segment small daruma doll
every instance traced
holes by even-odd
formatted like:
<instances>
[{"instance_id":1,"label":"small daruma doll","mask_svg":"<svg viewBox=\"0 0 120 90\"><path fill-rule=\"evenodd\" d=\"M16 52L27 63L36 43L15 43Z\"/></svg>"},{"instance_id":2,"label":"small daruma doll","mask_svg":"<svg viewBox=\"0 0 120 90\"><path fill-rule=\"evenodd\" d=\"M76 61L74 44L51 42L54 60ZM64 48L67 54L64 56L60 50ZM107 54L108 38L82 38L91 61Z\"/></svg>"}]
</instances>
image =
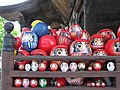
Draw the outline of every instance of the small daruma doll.
<instances>
[{"instance_id":1,"label":"small daruma doll","mask_svg":"<svg viewBox=\"0 0 120 90\"><path fill-rule=\"evenodd\" d=\"M53 72L57 71L58 70L58 66L57 62L51 62L50 66L50 70Z\"/></svg>"},{"instance_id":2,"label":"small daruma doll","mask_svg":"<svg viewBox=\"0 0 120 90\"><path fill-rule=\"evenodd\" d=\"M43 88L47 86L47 80L45 79L40 79L39 81L39 85Z\"/></svg>"},{"instance_id":3,"label":"small daruma doll","mask_svg":"<svg viewBox=\"0 0 120 90\"><path fill-rule=\"evenodd\" d=\"M105 44L103 36L99 34L95 34L92 36L91 37L89 41L89 43L92 49L100 49L104 48L104 44Z\"/></svg>"},{"instance_id":4,"label":"small daruma doll","mask_svg":"<svg viewBox=\"0 0 120 90\"><path fill-rule=\"evenodd\" d=\"M115 56L119 56L120 54L120 40L118 39L112 39L108 41L105 45L105 49L108 53L108 55Z\"/></svg>"},{"instance_id":5,"label":"small daruma doll","mask_svg":"<svg viewBox=\"0 0 120 90\"><path fill-rule=\"evenodd\" d=\"M69 66L70 70L73 72L75 72L77 69L77 63L73 62L71 62Z\"/></svg>"},{"instance_id":6,"label":"small daruma doll","mask_svg":"<svg viewBox=\"0 0 120 90\"><path fill-rule=\"evenodd\" d=\"M37 79L31 79L30 81L30 85L32 88L36 88L38 86L38 82Z\"/></svg>"},{"instance_id":7,"label":"small daruma doll","mask_svg":"<svg viewBox=\"0 0 120 90\"><path fill-rule=\"evenodd\" d=\"M92 55L92 51L90 46L87 41L88 40L76 40L71 44L70 49L70 55L73 56L91 56Z\"/></svg>"},{"instance_id":8,"label":"small daruma doll","mask_svg":"<svg viewBox=\"0 0 120 90\"><path fill-rule=\"evenodd\" d=\"M27 88L28 87L30 83L29 79L25 78L24 77L23 82L22 84L24 88Z\"/></svg>"},{"instance_id":9,"label":"small daruma doll","mask_svg":"<svg viewBox=\"0 0 120 90\"><path fill-rule=\"evenodd\" d=\"M73 40L75 40L79 38L80 38L80 36L82 32L82 27L81 29L80 25L76 24L73 24L73 25L69 27L69 29L70 35Z\"/></svg>"},{"instance_id":10,"label":"small daruma doll","mask_svg":"<svg viewBox=\"0 0 120 90\"><path fill-rule=\"evenodd\" d=\"M14 82L15 87L17 87L18 88L22 86L22 79L18 78L16 78Z\"/></svg>"},{"instance_id":11,"label":"small daruma doll","mask_svg":"<svg viewBox=\"0 0 120 90\"><path fill-rule=\"evenodd\" d=\"M58 45L65 45L69 47L73 40L71 39L70 34L67 30L64 30L60 31L60 33L57 37L57 41Z\"/></svg>"},{"instance_id":12,"label":"small daruma doll","mask_svg":"<svg viewBox=\"0 0 120 90\"><path fill-rule=\"evenodd\" d=\"M64 62L62 62L60 66L61 71L63 72L67 72L69 68L68 63Z\"/></svg>"},{"instance_id":13,"label":"small daruma doll","mask_svg":"<svg viewBox=\"0 0 120 90\"><path fill-rule=\"evenodd\" d=\"M82 30L81 36L80 40L81 39L89 40L90 38L90 34L86 31L88 30Z\"/></svg>"},{"instance_id":14,"label":"small daruma doll","mask_svg":"<svg viewBox=\"0 0 120 90\"><path fill-rule=\"evenodd\" d=\"M94 51L93 56L108 56L108 54L106 50L104 49L98 49Z\"/></svg>"}]
</instances>

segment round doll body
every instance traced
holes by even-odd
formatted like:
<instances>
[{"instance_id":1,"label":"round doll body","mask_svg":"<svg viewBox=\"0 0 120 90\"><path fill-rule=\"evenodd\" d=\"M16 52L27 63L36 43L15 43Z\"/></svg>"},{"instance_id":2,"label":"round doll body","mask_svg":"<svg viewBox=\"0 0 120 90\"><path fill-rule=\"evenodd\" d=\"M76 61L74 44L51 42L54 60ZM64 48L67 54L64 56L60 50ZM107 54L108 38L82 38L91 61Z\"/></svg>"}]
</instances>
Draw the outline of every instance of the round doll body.
<instances>
[{"instance_id":1,"label":"round doll body","mask_svg":"<svg viewBox=\"0 0 120 90\"><path fill-rule=\"evenodd\" d=\"M38 69L38 65L37 61L35 61L33 60L31 64L31 67L32 71L37 71Z\"/></svg>"},{"instance_id":2,"label":"round doll body","mask_svg":"<svg viewBox=\"0 0 120 90\"><path fill-rule=\"evenodd\" d=\"M120 43L119 39L112 39L108 41L105 45L105 49L108 53L108 55L115 56L119 56L120 54Z\"/></svg>"},{"instance_id":3,"label":"round doll body","mask_svg":"<svg viewBox=\"0 0 120 90\"><path fill-rule=\"evenodd\" d=\"M14 82L15 87L17 87L18 88L22 86L22 80L20 78L16 78Z\"/></svg>"},{"instance_id":4,"label":"round doll body","mask_svg":"<svg viewBox=\"0 0 120 90\"><path fill-rule=\"evenodd\" d=\"M30 85L32 88L36 88L38 85L38 81L35 79L31 79L30 81Z\"/></svg>"},{"instance_id":5,"label":"round doll body","mask_svg":"<svg viewBox=\"0 0 120 90\"><path fill-rule=\"evenodd\" d=\"M40 79L39 81L39 85L43 88L47 86L47 80L45 79Z\"/></svg>"},{"instance_id":6,"label":"round doll body","mask_svg":"<svg viewBox=\"0 0 120 90\"><path fill-rule=\"evenodd\" d=\"M76 24L72 24L74 25L70 26L69 30L71 38L74 40L76 39L80 39L80 36L82 32L82 27L81 29L80 25Z\"/></svg>"},{"instance_id":7,"label":"round doll body","mask_svg":"<svg viewBox=\"0 0 120 90\"><path fill-rule=\"evenodd\" d=\"M104 46L105 42L103 36L99 34L95 34L92 36L91 37L89 41L89 45L90 45L92 49L100 49L104 48Z\"/></svg>"},{"instance_id":8,"label":"round doll body","mask_svg":"<svg viewBox=\"0 0 120 90\"><path fill-rule=\"evenodd\" d=\"M22 46L25 50L30 51L34 50L37 46L38 44L38 38L36 34L30 31L25 32L23 33L22 42Z\"/></svg>"},{"instance_id":9,"label":"round doll body","mask_svg":"<svg viewBox=\"0 0 120 90\"><path fill-rule=\"evenodd\" d=\"M62 62L60 66L60 67L62 71L63 72L67 72L69 68L68 63L64 62Z\"/></svg>"},{"instance_id":10,"label":"round doll body","mask_svg":"<svg viewBox=\"0 0 120 90\"><path fill-rule=\"evenodd\" d=\"M70 63L69 67L72 72L75 72L77 69L77 63L73 62L71 63Z\"/></svg>"},{"instance_id":11,"label":"round doll body","mask_svg":"<svg viewBox=\"0 0 120 90\"><path fill-rule=\"evenodd\" d=\"M30 81L29 83L29 79L25 78L23 80L22 86L23 84L24 89L25 88L29 87Z\"/></svg>"},{"instance_id":12,"label":"round doll body","mask_svg":"<svg viewBox=\"0 0 120 90\"><path fill-rule=\"evenodd\" d=\"M70 47L70 55L73 56L91 56L92 55L92 51L90 46L86 40L77 40L73 42Z\"/></svg>"}]
</instances>

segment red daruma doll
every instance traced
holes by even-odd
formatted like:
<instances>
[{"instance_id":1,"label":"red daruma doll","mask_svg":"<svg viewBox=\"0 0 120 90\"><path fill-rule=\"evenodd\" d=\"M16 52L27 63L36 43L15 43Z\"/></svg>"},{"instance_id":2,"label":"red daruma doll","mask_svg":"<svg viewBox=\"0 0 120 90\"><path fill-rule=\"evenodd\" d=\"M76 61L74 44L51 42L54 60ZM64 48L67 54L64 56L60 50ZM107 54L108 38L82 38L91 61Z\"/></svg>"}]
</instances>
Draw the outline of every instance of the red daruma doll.
<instances>
[{"instance_id":1,"label":"red daruma doll","mask_svg":"<svg viewBox=\"0 0 120 90\"><path fill-rule=\"evenodd\" d=\"M115 56L119 56L120 54L120 40L118 39L112 39L108 41L105 45L105 49L108 53L108 55Z\"/></svg>"},{"instance_id":2,"label":"red daruma doll","mask_svg":"<svg viewBox=\"0 0 120 90\"><path fill-rule=\"evenodd\" d=\"M99 30L97 34L99 34L103 36L106 41L110 40L111 39L116 39L116 37L114 33L111 29L106 28L106 29Z\"/></svg>"},{"instance_id":3,"label":"red daruma doll","mask_svg":"<svg viewBox=\"0 0 120 90\"><path fill-rule=\"evenodd\" d=\"M18 88L22 86L22 79L18 78L17 77L14 81L15 88L16 86Z\"/></svg>"},{"instance_id":4,"label":"red daruma doll","mask_svg":"<svg viewBox=\"0 0 120 90\"><path fill-rule=\"evenodd\" d=\"M80 27L81 26L77 24L73 24L73 25L69 27L69 29L70 35L73 40L80 39L80 36L82 32L82 28Z\"/></svg>"},{"instance_id":5,"label":"red daruma doll","mask_svg":"<svg viewBox=\"0 0 120 90\"><path fill-rule=\"evenodd\" d=\"M95 34L92 36L91 37L89 41L89 46L90 44L91 48L95 50L96 49L103 49L104 47L105 41L103 36L99 34Z\"/></svg>"},{"instance_id":6,"label":"red daruma doll","mask_svg":"<svg viewBox=\"0 0 120 90\"><path fill-rule=\"evenodd\" d=\"M92 51L90 46L87 41L88 40L76 40L71 44L70 49L70 55L73 56L91 56L92 55Z\"/></svg>"}]
</instances>

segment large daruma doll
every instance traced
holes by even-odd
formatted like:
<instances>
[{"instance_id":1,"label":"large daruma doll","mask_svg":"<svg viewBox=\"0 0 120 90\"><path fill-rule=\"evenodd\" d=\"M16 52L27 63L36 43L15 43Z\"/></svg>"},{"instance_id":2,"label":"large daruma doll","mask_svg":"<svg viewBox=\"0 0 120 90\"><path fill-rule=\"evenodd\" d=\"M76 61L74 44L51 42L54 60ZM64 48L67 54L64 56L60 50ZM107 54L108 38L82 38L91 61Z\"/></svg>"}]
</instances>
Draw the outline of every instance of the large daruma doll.
<instances>
[{"instance_id":1,"label":"large daruma doll","mask_svg":"<svg viewBox=\"0 0 120 90\"><path fill-rule=\"evenodd\" d=\"M108 55L115 56L116 56L120 55L120 40L118 39L112 39L108 41L105 45L105 49L108 53Z\"/></svg>"},{"instance_id":2,"label":"large daruma doll","mask_svg":"<svg viewBox=\"0 0 120 90\"><path fill-rule=\"evenodd\" d=\"M71 44L70 49L70 55L73 56L91 56L92 55L92 51L90 46L87 41L88 40L76 40Z\"/></svg>"}]
</instances>

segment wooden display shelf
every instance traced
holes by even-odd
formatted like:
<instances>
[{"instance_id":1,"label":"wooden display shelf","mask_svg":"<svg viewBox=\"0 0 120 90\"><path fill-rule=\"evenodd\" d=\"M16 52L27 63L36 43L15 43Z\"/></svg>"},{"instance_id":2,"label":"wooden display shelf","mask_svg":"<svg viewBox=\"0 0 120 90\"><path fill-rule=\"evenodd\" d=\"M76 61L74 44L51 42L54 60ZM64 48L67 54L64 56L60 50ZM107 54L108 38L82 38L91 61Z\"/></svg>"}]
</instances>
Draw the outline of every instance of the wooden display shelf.
<instances>
[{"instance_id":1,"label":"wooden display shelf","mask_svg":"<svg viewBox=\"0 0 120 90\"><path fill-rule=\"evenodd\" d=\"M33 77L33 76L37 78L40 77L42 77L51 78L49 77L53 78L52 77L56 78L61 77L118 77L120 74L120 72L118 71L112 71L114 72L106 71L82 71L70 72L72 71L64 72L58 71L54 72L48 71L43 72L37 71L19 71L11 70L10 72L10 76L13 77Z\"/></svg>"},{"instance_id":2,"label":"wooden display shelf","mask_svg":"<svg viewBox=\"0 0 120 90\"><path fill-rule=\"evenodd\" d=\"M116 60L114 61L119 63L120 61L120 56L23 56L20 55L12 57L16 60L50 60L48 61L56 60L69 61L83 60L83 61L96 60L94 61L99 60L107 60L111 61Z\"/></svg>"},{"instance_id":3,"label":"wooden display shelf","mask_svg":"<svg viewBox=\"0 0 120 90\"><path fill-rule=\"evenodd\" d=\"M114 87L91 87L77 86L68 86L66 87L62 87L58 88L56 87L52 87L40 88L41 87L33 88L28 87L30 88L21 88L23 87L19 88L11 87L10 90L119 90Z\"/></svg>"}]
</instances>

